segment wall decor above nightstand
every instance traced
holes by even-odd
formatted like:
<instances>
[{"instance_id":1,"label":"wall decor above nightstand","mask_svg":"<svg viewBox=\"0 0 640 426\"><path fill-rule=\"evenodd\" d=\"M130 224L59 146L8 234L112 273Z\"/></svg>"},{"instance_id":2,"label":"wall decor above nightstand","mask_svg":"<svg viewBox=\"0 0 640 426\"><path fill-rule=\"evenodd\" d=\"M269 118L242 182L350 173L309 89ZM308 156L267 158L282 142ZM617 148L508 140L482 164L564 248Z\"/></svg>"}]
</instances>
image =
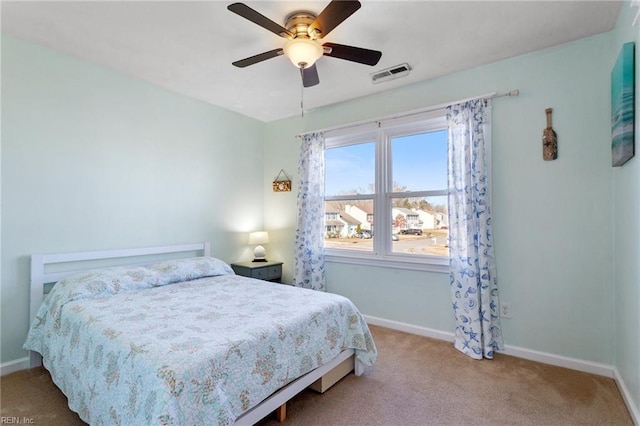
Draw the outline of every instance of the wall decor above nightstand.
<instances>
[{"instance_id":1,"label":"wall decor above nightstand","mask_svg":"<svg viewBox=\"0 0 640 426\"><path fill-rule=\"evenodd\" d=\"M238 275L274 282L281 282L283 262L266 261L268 262L255 263L253 262L240 262L232 263L231 266L235 273Z\"/></svg>"},{"instance_id":2,"label":"wall decor above nightstand","mask_svg":"<svg viewBox=\"0 0 640 426\"><path fill-rule=\"evenodd\" d=\"M276 177L273 182L273 192L287 192L291 191L291 180L282 168Z\"/></svg>"}]
</instances>

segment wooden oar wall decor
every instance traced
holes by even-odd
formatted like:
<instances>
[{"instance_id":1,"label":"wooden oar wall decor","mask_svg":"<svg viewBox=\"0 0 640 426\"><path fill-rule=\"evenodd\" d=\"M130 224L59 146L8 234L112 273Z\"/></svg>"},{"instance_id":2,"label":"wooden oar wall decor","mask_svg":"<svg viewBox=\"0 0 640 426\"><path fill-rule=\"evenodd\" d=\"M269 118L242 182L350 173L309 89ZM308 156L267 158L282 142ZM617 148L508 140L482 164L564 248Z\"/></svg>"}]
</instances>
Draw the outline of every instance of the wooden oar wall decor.
<instances>
[{"instance_id":1,"label":"wooden oar wall decor","mask_svg":"<svg viewBox=\"0 0 640 426\"><path fill-rule=\"evenodd\" d=\"M557 159L557 136L556 132L552 129L552 108L548 108L545 110L546 114L547 127L543 131L542 144L543 142L543 159L546 161L554 160Z\"/></svg>"}]
</instances>

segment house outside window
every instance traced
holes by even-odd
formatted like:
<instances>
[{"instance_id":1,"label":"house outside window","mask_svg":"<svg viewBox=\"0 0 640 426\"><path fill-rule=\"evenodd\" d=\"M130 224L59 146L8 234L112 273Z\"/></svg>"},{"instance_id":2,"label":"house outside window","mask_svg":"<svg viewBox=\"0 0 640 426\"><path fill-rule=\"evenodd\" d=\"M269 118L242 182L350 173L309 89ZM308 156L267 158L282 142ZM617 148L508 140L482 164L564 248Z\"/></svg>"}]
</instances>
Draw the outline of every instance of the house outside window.
<instances>
[{"instance_id":1,"label":"house outside window","mask_svg":"<svg viewBox=\"0 0 640 426\"><path fill-rule=\"evenodd\" d=\"M325 135L325 225L327 230L325 246L328 261L377 265L446 272L448 265L447 152L447 133L444 109L409 117L386 121L378 127L362 126ZM333 232L337 221L344 224L340 233Z\"/></svg>"}]
</instances>

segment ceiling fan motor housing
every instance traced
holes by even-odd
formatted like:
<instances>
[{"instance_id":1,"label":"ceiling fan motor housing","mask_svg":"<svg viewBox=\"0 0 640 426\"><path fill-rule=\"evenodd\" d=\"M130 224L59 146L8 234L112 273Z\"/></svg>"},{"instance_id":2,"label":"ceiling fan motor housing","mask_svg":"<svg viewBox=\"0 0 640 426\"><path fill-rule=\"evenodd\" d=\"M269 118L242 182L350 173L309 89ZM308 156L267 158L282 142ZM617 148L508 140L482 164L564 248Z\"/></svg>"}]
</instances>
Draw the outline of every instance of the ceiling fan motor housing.
<instances>
[{"instance_id":1,"label":"ceiling fan motor housing","mask_svg":"<svg viewBox=\"0 0 640 426\"><path fill-rule=\"evenodd\" d=\"M313 13L309 11L297 11L289 14L285 19L285 28L294 34L295 38L309 38L315 40L318 34L314 31L309 31L310 25L316 20L317 16Z\"/></svg>"}]
</instances>

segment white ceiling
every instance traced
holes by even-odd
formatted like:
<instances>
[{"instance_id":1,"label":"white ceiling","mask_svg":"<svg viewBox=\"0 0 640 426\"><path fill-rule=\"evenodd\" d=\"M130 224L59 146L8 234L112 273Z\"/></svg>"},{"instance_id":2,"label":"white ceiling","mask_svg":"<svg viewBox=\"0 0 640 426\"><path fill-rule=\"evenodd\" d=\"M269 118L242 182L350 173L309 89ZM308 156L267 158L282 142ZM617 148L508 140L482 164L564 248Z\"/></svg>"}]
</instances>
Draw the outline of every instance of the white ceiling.
<instances>
[{"instance_id":1,"label":"white ceiling","mask_svg":"<svg viewBox=\"0 0 640 426\"><path fill-rule=\"evenodd\" d=\"M285 40L225 9L233 0L223 2L151 1L1 2L2 32L59 50L185 95L265 121L300 114L301 86L299 72L285 57L279 57L242 69L231 66L233 61L284 46ZM362 0L363 7L322 40L383 51L382 59L374 68L325 56L316 62L321 84L304 90L305 110L359 97L567 42L613 29L622 3L616 1L375 1ZM286 15L295 10L309 10L318 14L329 2L282 2L249 0L246 4L283 26ZM413 68L410 76L381 84L371 84L370 73L405 62Z\"/></svg>"}]
</instances>

